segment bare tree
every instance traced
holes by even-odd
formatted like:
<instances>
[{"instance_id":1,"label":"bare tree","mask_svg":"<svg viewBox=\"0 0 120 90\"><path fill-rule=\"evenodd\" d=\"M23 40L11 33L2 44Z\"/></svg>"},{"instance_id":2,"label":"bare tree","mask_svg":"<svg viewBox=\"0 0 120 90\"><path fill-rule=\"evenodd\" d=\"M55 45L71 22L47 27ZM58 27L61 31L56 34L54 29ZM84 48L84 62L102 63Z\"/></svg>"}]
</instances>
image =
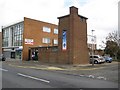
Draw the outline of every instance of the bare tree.
<instances>
[{"instance_id":1,"label":"bare tree","mask_svg":"<svg viewBox=\"0 0 120 90\"><path fill-rule=\"evenodd\" d=\"M106 46L105 49L106 50L108 50L113 53L114 53L115 57L116 60L117 56L117 55L120 48L119 46L120 44L118 33L119 32L115 31L113 32L108 34L108 36L106 38L106 43L104 42ZM108 46L108 41L110 44ZM109 51L105 51L107 52ZM116 43L116 44L115 45L115 43ZM113 48L110 48L111 47Z\"/></svg>"},{"instance_id":2,"label":"bare tree","mask_svg":"<svg viewBox=\"0 0 120 90\"><path fill-rule=\"evenodd\" d=\"M116 42L119 46L120 41L119 43L119 36L117 31L113 31L111 34L110 32L106 38L106 41L111 41Z\"/></svg>"}]
</instances>

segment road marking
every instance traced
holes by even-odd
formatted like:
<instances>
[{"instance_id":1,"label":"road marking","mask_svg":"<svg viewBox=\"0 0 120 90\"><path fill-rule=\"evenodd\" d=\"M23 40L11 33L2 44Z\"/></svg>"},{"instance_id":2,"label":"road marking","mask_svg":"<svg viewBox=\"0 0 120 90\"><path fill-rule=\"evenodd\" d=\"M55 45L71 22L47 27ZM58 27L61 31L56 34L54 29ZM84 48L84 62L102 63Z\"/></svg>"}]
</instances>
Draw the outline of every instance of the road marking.
<instances>
[{"instance_id":1,"label":"road marking","mask_svg":"<svg viewBox=\"0 0 120 90\"><path fill-rule=\"evenodd\" d=\"M95 78L95 76L91 75L87 76L90 78Z\"/></svg>"},{"instance_id":2,"label":"road marking","mask_svg":"<svg viewBox=\"0 0 120 90\"><path fill-rule=\"evenodd\" d=\"M79 75L80 77L84 77L86 75Z\"/></svg>"},{"instance_id":3,"label":"road marking","mask_svg":"<svg viewBox=\"0 0 120 90\"><path fill-rule=\"evenodd\" d=\"M65 69L64 69L56 67L40 67L28 66L20 66L9 64L9 66L21 68L28 68L35 69L48 70L67 70Z\"/></svg>"},{"instance_id":4,"label":"road marking","mask_svg":"<svg viewBox=\"0 0 120 90\"><path fill-rule=\"evenodd\" d=\"M8 70L0 68L1 71L6 71L7 73Z\"/></svg>"},{"instance_id":5,"label":"road marking","mask_svg":"<svg viewBox=\"0 0 120 90\"><path fill-rule=\"evenodd\" d=\"M50 83L50 81L38 78L31 76L19 73L17 73L18 75L29 78L40 81L48 83Z\"/></svg>"},{"instance_id":6,"label":"road marking","mask_svg":"<svg viewBox=\"0 0 120 90\"><path fill-rule=\"evenodd\" d=\"M47 67L47 69L52 70L66 70L58 67L55 67L51 66L53 67Z\"/></svg>"},{"instance_id":7,"label":"road marking","mask_svg":"<svg viewBox=\"0 0 120 90\"><path fill-rule=\"evenodd\" d=\"M96 78L100 79L107 80L105 77L100 76Z\"/></svg>"}]
</instances>

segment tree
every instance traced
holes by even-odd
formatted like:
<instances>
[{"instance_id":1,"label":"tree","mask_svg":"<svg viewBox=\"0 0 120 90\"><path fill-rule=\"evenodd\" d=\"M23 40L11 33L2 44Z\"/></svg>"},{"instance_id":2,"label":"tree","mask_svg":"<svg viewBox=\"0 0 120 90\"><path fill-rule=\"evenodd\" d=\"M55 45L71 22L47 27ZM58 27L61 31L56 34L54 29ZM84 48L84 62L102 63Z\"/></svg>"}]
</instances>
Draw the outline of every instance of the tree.
<instances>
[{"instance_id":1,"label":"tree","mask_svg":"<svg viewBox=\"0 0 120 90\"><path fill-rule=\"evenodd\" d=\"M104 50L107 55L108 53L111 57L115 57L115 59L117 59L117 55L119 48L117 43L113 41L107 41L106 44L105 50Z\"/></svg>"},{"instance_id":2,"label":"tree","mask_svg":"<svg viewBox=\"0 0 120 90\"><path fill-rule=\"evenodd\" d=\"M119 54L120 49L119 44L120 43L118 37L118 35L117 31L115 31L113 32L108 34L108 36L106 38L106 44L105 42L106 45L105 50L104 50L107 55L108 53L111 57L115 57L116 60Z\"/></svg>"},{"instance_id":3,"label":"tree","mask_svg":"<svg viewBox=\"0 0 120 90\"><path fill-rule=\"evenodd\" d=\"M120 44L119 40L119 36L117 31L112 31L114 32L109 33L107 37L106 36L106 41L112 41L117 43L119 47L119 42Z\"/></svg>"}]
</instances>

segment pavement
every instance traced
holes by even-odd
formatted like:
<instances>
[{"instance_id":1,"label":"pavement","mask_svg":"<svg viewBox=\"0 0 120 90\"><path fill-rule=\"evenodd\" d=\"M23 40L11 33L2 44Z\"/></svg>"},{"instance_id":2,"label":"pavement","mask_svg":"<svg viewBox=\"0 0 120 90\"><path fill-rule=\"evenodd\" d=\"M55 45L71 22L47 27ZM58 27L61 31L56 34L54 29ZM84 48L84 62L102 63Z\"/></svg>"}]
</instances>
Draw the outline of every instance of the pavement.
<instances>
[{"instance_id":1,"label":"pavement","mask_svg":"<svg viewBox=\"0 0 120 90\"><path fill-rule=\"evenodd\" d=\"M33 60L29 61L24 61L12 59L10 60L11 59L7 60L6 59L6 63L9 63L10 66L14 66L18 67L29 68L39 69L54 70L67 70L65 71L70 70L93 70L105 68L105 66L114 65L114 64L118 64L118 62L107 63L99 64L94 64L94 66L91 65L93 64L78 64L74 65L70 64L57 64L49 63L45 63L38 61L31 61Z\"/></svg>"},{"instance_id":2,"label":"pavement","mask_svg":"<svg viewBox=\"0 0 120 90\"><path fill-rule=\"evenodd\" d=\"M38 61L26 61L12 60L7 60L6 63L7 63L11 66L17 67L28 68L38 69L51 70L75 70L79 69L84 70L97 69L96 66L96 64L93 68L90 64L78 65L71 65L57 64L46 63L42 63Z\"/></svg>"},{"instance_id":3,"label":"pavement","mask_svg":"<svg viewBox=\"0 0 120 90\"><path fill-rule=\"evenodd\" d=\"M56 71L62 73L76 75L78 75L82 77L86 77L98 79L107 80L115 82L118 82L118 62L107 63L99 64L94 64L94 66L91 65L93 64L84 64L74 65L58 64L46 63L42 63L39 61L29 61L13 60L9 60L11 59L7 60L3 63L7 63L9 66L21 68L28 68L32 69L43 70Z\"/></svg>"}]
</instances>

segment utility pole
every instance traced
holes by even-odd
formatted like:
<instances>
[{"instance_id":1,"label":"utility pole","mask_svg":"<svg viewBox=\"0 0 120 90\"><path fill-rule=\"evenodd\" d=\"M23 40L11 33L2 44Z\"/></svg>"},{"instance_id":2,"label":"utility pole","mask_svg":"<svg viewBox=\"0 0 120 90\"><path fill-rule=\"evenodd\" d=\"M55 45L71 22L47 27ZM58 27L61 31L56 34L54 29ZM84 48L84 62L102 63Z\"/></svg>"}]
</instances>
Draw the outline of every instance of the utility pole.
<instances>
[{"instance_id":1,"label":"utility pole","mask_svg":"<svg viewBox=\"0 0 120 90\"><path fill-rule=\"evenodd\" d=\"M94 66L94 55L93 57L94 53L94 39L93 32L96 30L91 30L92 32L92 66Z\"/></svg>"}]
</instances>

